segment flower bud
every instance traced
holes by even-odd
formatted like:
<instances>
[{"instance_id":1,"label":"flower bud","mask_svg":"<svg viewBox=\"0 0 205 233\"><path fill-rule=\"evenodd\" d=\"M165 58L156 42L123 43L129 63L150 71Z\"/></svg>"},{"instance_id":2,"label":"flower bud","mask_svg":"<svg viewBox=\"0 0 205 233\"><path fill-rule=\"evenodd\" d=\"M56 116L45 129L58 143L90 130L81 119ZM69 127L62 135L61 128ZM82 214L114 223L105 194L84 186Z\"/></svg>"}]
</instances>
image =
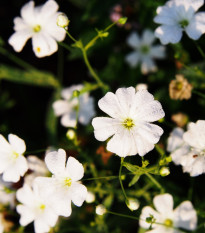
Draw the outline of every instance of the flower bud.
<instances>
[{"instance_id":1,"label":"flower bud","mask_svg":"<svg viewBox=\"0 0 205 233\"><path fill-rule=\"evenodd\" d=\"M126 22L127 21L127 17L121 17L118 21L119 24L124 25Z\"/></svg>"},{"instance_id":2,"label":"flower bud","mask_svg":"<svg viewBox=\"0 0 205 233\"><path fill-rule=\"evenodd\" d=\"M160 170L160 175L162 176L166 176L170 174L170 171L168 167L162 167Z\"/></svg>"},{"instance_id":3,"label":"flower bud","mask_svg":"<svg viewBox=\"0 0 205 233\"><path fill-rule=\"evenodd\" d=\"M96 214L100 215L104 215L106 212L106 208L101 204L97 206L96 207Z\"/></svg>"},{"instance_id":4,"label":"flower bud","mask_svg":"<svg viewBox=\"0 0 205 233\"><path fill-rule=\"evenodd\" d=\"M70 140L74 140L76 135L75 131L71 129L69 129L66 134L66 137Z\"/></svg>"},{"instance_id":5,"label":"flower bud","mask_svg":"<svg viewBox=\"0 0 205 233\"><path fill-rule=\"evenodd\" d=\"M86 200L87 203L91 203L95 201L95 194L92 192L88 191L87 195Z\"/></svg>"},{"instance_id":6,"label":"flower bud","mask_svg":"<svg viewBox=\"0 0 205 233\"><path fill-rule=\"evenodd\" d=\"M130 210L133 211L138 209L139 207L139 201L136 199L129 198L128 201L128 205L127 205Z\"/></svg>"},{"instance_id":7,"label":"flower bud","mask_svg":"<svg viewBox=\"0 0 205 233\"><path fill-rule=\"evenodd\" d=\"M58 15L57 18L57 24L59 27L66 28L68 27L70 21L67 16L63 13L62 13Z\"/></svg>"}]
</instances>

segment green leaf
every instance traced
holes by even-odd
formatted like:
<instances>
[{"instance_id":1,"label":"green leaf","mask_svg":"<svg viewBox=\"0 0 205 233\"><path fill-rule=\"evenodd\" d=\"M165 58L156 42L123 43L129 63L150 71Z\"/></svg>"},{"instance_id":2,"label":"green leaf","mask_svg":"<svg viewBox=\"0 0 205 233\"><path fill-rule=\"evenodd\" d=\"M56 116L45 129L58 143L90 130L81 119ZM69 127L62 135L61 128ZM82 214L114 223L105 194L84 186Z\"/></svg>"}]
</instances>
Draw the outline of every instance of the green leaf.
<instances>
[{"instance_id":1,"label":"green leaf","mask_svg":"<svg viewBox=\"0 0 205 233\"><path fill-rule=\"evenodd\" d=\"M105 199L104 198L103 204L106 208L110 208L113 202L114 198L113 194L108 195Z\"/></svg>"},{"instance_id":2,"label":"green leaf","mask_svg":"<svg viewBox=\"0 0 205 233\"><path fill-rule=\"evenodd\" d=\"M130 172L134 173L139 172L139 167L135 165L129 164L131 163L123 162L123 166L127 168Z\"/></svg>"},{"instance_id":3,"label":"green leaf","mask_svg":"<svg viewBox=\"0 0 205 233\"><path fill-rule=\"evenodd\" d=\"M140 228L138 232L139 233L145 233L146 231L146 229Z\"/></svg>"},{"instance_id":4,"label":"green leaf","mask_svg":"<svg viewBox=\"0 0 205 233\"><path fill-rule=\"evenodd\" d=\"M133 185L139 180L140 176L138 173L137 175L135 175L131 181L128 186L131 187Z\"/></svg>"},{"instance_id":5,"label":"green leaf","mask_svg":"<svg viewBox=\"0 0 205 233\"><path fill-rule=\"evenodd\" d=\"M46 87L51 87L56 88L60 86L59 82L58 81L53 74L44 71L40 71L35 69L25 70L27 71L23 70L9 66L3 64L1 65L0 66L0 79L8 80L8 81L25 84L32 85L34 85Z\"/></svg>"}]
</instances>

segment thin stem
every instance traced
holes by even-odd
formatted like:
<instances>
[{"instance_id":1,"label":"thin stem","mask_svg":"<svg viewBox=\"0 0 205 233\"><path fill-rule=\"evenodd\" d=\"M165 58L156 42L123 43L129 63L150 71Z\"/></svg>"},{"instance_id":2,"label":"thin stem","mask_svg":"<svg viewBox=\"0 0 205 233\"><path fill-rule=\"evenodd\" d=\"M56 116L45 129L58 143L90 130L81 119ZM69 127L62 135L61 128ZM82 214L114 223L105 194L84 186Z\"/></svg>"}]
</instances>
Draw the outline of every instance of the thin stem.
<instances>
[{"instance_id":1,"label":"thin stem","mask_svg":"<svg viewBox=\"0 0 205 233\"><path fill-rule=\"evenodd\" d=\"M160 189L161 193L164 193L164 189L160 184L152 175L148 173L144 173L156 186L156 187Z\"/></svg>"},{"instance_id":2,"label":"thin stem","mask_svg":"<svg viewBox=\"0 0 205 233\"><path fill-rule=\"evenodd\" d=\"M70 47L66 44L62 42L58 42L59 46L60 45L70 52Z\"/></svg>"},{"instance_id":3,"label":"thin stem","mask_svg":"<svg viewBox=\"0 0 205 233\"><path fill-rule=\"evenodd\" d=\"M7 50L1 47L0 48L0 54L4 55L6 57L18 65L25 69L35 69L34 67L21 59L13 54L8 52Z\"/></svg>"},{"instance_id":4,"label":"thin stem","mask_svg":"<svg viewBox=\"0 0 205 233\"><path fill-rule=\"evenodd\" d=\"M201 93L201 92L194 90L192 90L193 93L203 98L205 98L205 94Z\"/></svg>"},{"instance_id":5,"label":"thin stem","mask_svg":"<svg viewBox=\"0 0 205 233\"><path fill-rule=\"evenodd\" d=\"M106 213L118 216L127 218L137 220L139 220L139 218L129 215L122 214L120 213L114 212L107 210L106 209Z\"/></svg>"},{"instance_id":6,"label":"thin stem","mask_svg":"<svg viewBox=\"0 0 205 233\"><path fill-rule=\"evenodd\" d=\"M63 78L64 59L63 49L60 47L58 50L58 59L57 74L60 84L61 82L62 84Z\"/></svg>"},{"instance_id":7,"label":"thin stem","mask_svg":"<svg viewBox=\"0 0 205 233\"><path fill-rule=\"evenodd\" d=\"M199 52L203 58L205 58L205 54L201 48L197 43L195 40L195 44Z\"/></svg>"},{"instance_id":8,"label":"thin stem","mask_svg":"<svg viewBox=\"0 0 205 233\"><path fill-rule=\"evenodd\" d=\"M125 198L126 205L128 203L128 199L125 191L121 177L122 170L124 158L122 156L121 161L121 163L119 173L119 179L122 191Z\"/></svg>"},{"instance_id":9,"label":"thin stem","mask_svg":"<svg viewBox=\"0 0 205 233\"><path fill-rule=\"evenodd\" d=\"M77 41L68 31L66 28L64 28L66 32L66 33L72 41L76 43Z\"/></svg>"},{"instance_id":10,"label":"thin stem","mask_svg":"<svg viewBox=\"0 0 205 233\"><path fill-rule=\"evenodd\" d=\"M106 176L102 177L98 177L85 179L82 179L82 181L89 181L103 179L116 179L120 177L118 176Z\"/></svg>"}]
</instances>

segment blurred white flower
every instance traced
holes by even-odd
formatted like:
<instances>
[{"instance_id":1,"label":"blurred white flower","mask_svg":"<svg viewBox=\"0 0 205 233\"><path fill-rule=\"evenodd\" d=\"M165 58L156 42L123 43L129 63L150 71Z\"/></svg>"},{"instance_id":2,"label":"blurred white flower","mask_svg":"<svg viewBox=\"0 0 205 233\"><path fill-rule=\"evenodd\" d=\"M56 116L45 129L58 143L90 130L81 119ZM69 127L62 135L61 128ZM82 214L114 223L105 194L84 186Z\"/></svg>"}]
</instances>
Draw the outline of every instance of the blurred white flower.
<instances>
[{"instance_id":1,"label":"blurred white flower","mask_svg":"<svg viewBox=\"0 0 205 233\"><path fill-rule=\"evenodd\" d=\"M1 179L3 178L0 178L0 204L7 205L8 205L12 208L14 208L15 204L15 195L16 195L14 191L13 191L11 187L12 185L13 184L9 182L5 182Z\"/></svg>"},{"instance_id":2,"label":"blurred white flower","mask_svg":"<svg viewBox=\"0 0 205 233\"><path fill-rule=\"evenodd\" d=\"M128 198L128 208L132 211L137 210L138 209L140 205L138 200L133 198Z\"/></svg>"},{"instance_id":3,"label":"blurred white flower","mask_svg":"<svg viewBox=\"0 0 205 233\"><path fill-rule=\"evenodd\" d=\"M0 174L4 173L3 174L2 178L4 181L17 182L18 182L20 178L20 176L24 176L25 173L28 169L28 165L26 160L23 154L25 152L26 148L25 142L17 136L12 134L8 134L8 143L6 140L1 134L0 137Z\"/></svg>"},{"instance_id":4,"label":"blurred white flower","mask_svg":"<svg viewBox=\"0 0 205 233\"><path fill-rule=\"evenodd\" d=\"M74 91L80 91L83 87L83 85L72 85L71 87L63 89L61 93L61 95L64 100L58 100L53 103L53 107L55 115L58 116L62 116L61 119L61 124L65 127L75 127L77 122L76 117L77 111L79 111L78 114L78 120L81 124L86 125L88 124L91 119L95 114L94 105L94 100L93 98L89 96L89 93L85 93L79 96L79 100L77 97L72 97Z\"/></svg>"},{"instance_id":5,"label":"blurred white flower","mask_svg":"<svg viewBox=\"0 0 205 233\"><path fill-rule=\"evenodd\" d=\"M183 171L186 172L190 173L190 176L197 176L203 173L205 173L205 120L199 120L195 123L189 123L188 128L188 130L184 133L183 129L177 128L173 131L168 139L168 146L167 151L171 152L171 156L174 163L178 165L179 164L183 166Z\"/></svg>"},{"instance_id":6,"label":"blurred white flower","mask_svg":"<svg viewBox=\"0 0 205 233\"><path fill-rule=\"evenodd\" d=\"M147 221L147 218L150 218L156 222L157 223L152 223L152 230L146 231L146 233L181 233L181 231L176 229L177 228L182 228L186 230L195 230L197 226L197 215L195 210L191 202L189 201L185 201L180 204L177 208L173 210L174 205L173 201L173 197L170 194L166 193L167 194L163 194L155 196L153 200L154 206L156 210L155 210L149 206L144 207L140 216L140 220L139 223L141 227L147 229L150 227L150 223Z\"/></svg>"},{"instance_id":7,"label":"blurred white flower","mask_svg":"<svg viewBox=\"0 0 205 233\"><path fill-rule=\"evenodd\" d=\"M143 90L148 90L148 85L144 83L140 83L136 85L136 91Z\"/></svg>"},{"instance_id":8,"label":"blurred white flower","mask_svg":"<svg viewBox=\"0 0 205 233\"><path fill-rule=\"evenodd\" d=\"M33 155L31 155L27 157L28 167L30 171L31 169L31 173L25 176L24 181L27 184L31 186L33 182L34 179L39 176L46 176L50 173L49 172L44 161L43 161L37 157Z\"/></svg>"},{"instance_id":9,"label":"blurred white flower","mask_svg":"<svg viewBox=\"0 0 205 233\"><path fill-rule=\"evenodd\" d=\"M87 195L87 188L78 181L83 177L84 173L84 169L81 163L79 163L74 157L69 157L66 163L66 154L63 149L59 149L58 151L47 153L45 158L45 162L50 172L53 174L51 178L41 177L37 177L34 182L37 183L43 196L48 199L50 203L53 203L53 208L58 215L61 215L66 217L70 216L72 211L71 206L71 201L77 206L81 206L85 200Z\"/></svg>"},{"instance_id":10,"label":"blurred white flower","mask_svg":"<svg viewBox=\"0 0 205 233\"><path fill-rule=\"evenodd\" d=\"M104 215L106 213L106 209L104 205L100 204L101 205L96 206L96 214L100 215Z\"/></svg>"},{"instance_id":11,"label":"blurred white flower","mask_svg":"<svg viewBox=\"0 0 205 233\"><path fill-rule=\"evenodd\" d=\"M95 201L95 194L93 192L89 191L88 191L87 195L86 200L87 203L91 203Z\"/></svg>"},{"instance_id":12,"label":"blurred white flower","mask_svg":"<svg viewBox=\"0 0 205 233\"><path fill-rule=\"evenodd\" d=\"M135 92L135 88L130 87L128 88L119 88L114 95L114 93L108 92L104 97L99 100L98 104L101 110L111 116L111 118L107 117L97 117L93 119L92 124L94 128L94 134L96 139L100 141L104 141L111 137L112 137L108 142L107 146L107 150L113 152L121 157L125 157L129 155L136 155L137 153L141 156L143 156L154 148L154 144L155 144L159 141L160 137L163 133L163 130L159 126L149 123L156 121L160 119L165 115L161 105L158 101L154 99L153 95L146 90Z\"/></svg>"},{"instance_id":13,"label":"blurred white flower","mask_svg":"<svg viewBox=\"0 0 205 233\"><path fill-rule=\"evenodd\" d=\"M182 38L183 30L191 39L195 40L199 39L202 34L205 33L205 12L195 13L204 3L204 0L170 0L166 2L165 6L159 7L157 9L157 15L154 19L154 22L161 24L155 31L155 36L159 38L162 44L174 43L178 43Z\"/></svg>"},{"instance_id":14,"label":"blurred white flower","mask_svg":"<svg viewBox=\"0 0 205 233\"><path fill-rule=\"evenodd\" d=\"M156 71L157 67L153 59L158 58L156 59L161 59L165 57L165 47L160 45L152 45L156 38L155 37L153 32L147 29L143 32L141 39L136 32L132 32L127 39L127 43L130 47L134 49L134 51L130 53L125 57L125 61L132 67L136 67L140 62L141 64L141 71L143 74L147 74L147 73Z\"/></svg>"},{"instance_id":15,"label":"blurred white flower","mask_svg":"<svg viewBox=\"0 0 205 233\"><path fill-rule=\"evenodd\" d=\"M48 199L43 198L43 197L39 191L38 187L35 183L33 186L33 190L29 185L25 184L24 185L24 186L17 191L16 196L18 201L22 203L22 204L17 205L16 210L17 208L17 212L21 215L20 219L20 223L23 227L34 221L34 228L36 233L44 233L49 232L50 228L55 226L56 222L57 222L58 216L53 210L52 207L48 201Z\"/></svg>"},{"instance_id":16,"label":"blurred white flower","mask_svg":"<svg viewBox=\"0 0 205 233\"><path fill-rule=\"evenodd\" d=\"M3 233L4 231L3 217L3 214L0 214L0 233Z\"/></svg>"},{"instance_id":17,"label":"blurred white flower","mask_svg":"<svg viewBox=\"0 0 205 233\"><path fill-rule=\"evenodd\" d=\"M14 28L15 32L9 39L9 44L13 47L16 52L20 52L22 50L28 39L32 38L32 44L33 50L36 56L40 58L43 57L48 56L52 54L57 51L58 47L57 41L62 41L65 37L66 33L64 29L57 26L56 21L59 12L57 12L58 8L58 4L53 0L48 0L43 6L34 7L34 1L30 1L23 6L21 10L21 17L16 17L14 20Z\"/></svg>"}]
</instances>

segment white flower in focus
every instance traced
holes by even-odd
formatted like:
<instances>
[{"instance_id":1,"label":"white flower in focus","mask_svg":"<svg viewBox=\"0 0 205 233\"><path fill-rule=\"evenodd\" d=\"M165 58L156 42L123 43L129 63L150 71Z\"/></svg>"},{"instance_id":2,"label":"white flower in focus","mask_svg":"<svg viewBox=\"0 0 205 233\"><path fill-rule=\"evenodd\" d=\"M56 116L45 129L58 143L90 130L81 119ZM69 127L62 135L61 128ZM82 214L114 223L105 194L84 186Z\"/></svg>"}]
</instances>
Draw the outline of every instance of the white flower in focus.
<instances>
[{"instance_id":1,"label":"white flower in focus","mask_svg":"<svg viewBox=\"0 0 205 233\"><path fill-rule=\"evenodd\" d=\"M50 172L53 174L51 178L41 177L37 177L34 182L35 182L39 185L42 195L49 200L50 203L53 203L53 208L57 214L67 217L71 215L72 210L71 209L71 201L77 206L81 206L85 200L87 195L87 188L78 181L83 177L84 173L84 169L81 163L79 163L74 157L69 157L66 163L66 154L63 149L59 149L58 151L47 153L45 159L46 164Z\"/></svg>"},{"instance_id":2,"label":"white flower in focus","mask_svg":"<svg viewBox=\"0 0 205 233\"><path fill-rule=\"evenodd\" d=\"M56 41L60 41L64 40L66 33L64 29L57 26L56 22L57 16L60 14L57 11L59 7L57 3L53 0L48 0L43 6L34 7L34 1L30 1L23 6L21 10L21 17L16 17L14 20L14 28L15 32L9 39L9 44L13 47L16 52L20 52L22 50L28 39L32 38L32 44L33 50L36 56L40 58L43 57L48 56L52 54L57 51L58 45Z\"/></svg>"},{"instance_id":3,"label":"white flower in focus","mask_svg":"<svg viewBox=\"0 0 205 233\"><path fill-rule=\"evenodd\" d=\"M182 228L186 230L190 230L192 231L196 229L197 225L197 215L195 210L193 207L192 203L189 201L185 201L180 204L177 208L173 210L174 205L173 201L173 197L170 194L166 193L167 194L163 194L155 196L153 200L154 206L156 210L155 210L149 206L144 207L140 216L140 220L139 223L141 227L147 229L150 227L150 223L146 222L146 219L152 216L156 223L152 224L152 230L146 231L146 233L181 233L181 231L176 229L177 228Z\"/></svg>"},{"instance_id":4,"label":"white flower in focus","mask_svg":"<svg viewBox=\"0 0 205 233\"><path fill-rule=\"evenodd\" d=\"M0 204L7 205L8 205L12 208L14 208L15 204L15 192L11 189L12 183L8 182L4 182L1 177L0 179ZM1 233L1 229L0 231Z\"/></svg>"},{"instance_id":5,"label":"white flower in focus","mask_svg":"<svg viewBox=\"0 0 205 233\"><path fill-rule=\"evenodd\" d=\"M184 132L181 128L177 128L173 131L168 139L168 151L171 152L171 156L174 163L178 165L178 164L182 165L183 169L184 172L188 172L192 176L197 176L203 173L205 173L205 120L199 120L195 123L189 123L188 127L188 131Z\"/></svg>"},{"instance_id":6,"label":"white flower in focus","mask_svg":"<svg viewBox=\"0 0 205 233\"><path fill-rule=\"evenodd\" d=\"M100 204L101 205L96 206L96 214L100 215L104 215L106 212L106 207L105 209L104 205Z\"/></svg>"},{"instance_id":7,"label":"white flower in focus","mask_svg":"<svg viewBox=\"0 0 205 233\"><path fill-rule=\"evenodd\" d=\"M49 172L44 161L43 161L37 157L33 155L31 155L27 157L28 167L30 171L31 169L31 173L25 176L24 180L24 184L25 183L31 186L33 182L34 179L39 176L46 176L50 173Z\"/></svg>"},{"instance_id":8,"label":"white flower in focus","mask_svg":"<svg viewBox=\"0 0 205 233\"><path fill-rule=\"evenodd\" d=\"M140 62L141 64L141 71L143 74L147 74L147 73L156 71L157 67L153 59L158 58L156 59L161 59L165 57L165 47L160 45L152 45L156 38L155 37L153 32L147 29L143 33L141 39L136 32L132 32L128 38L127 39L127 43L130 47L134 49L134 51L128 54L125 58L126 62L132 67L136 67Z\"/></svg>"},{"instance_id":9,"label":"white flower in focus","mask_svg":"<svg viewBox=\"0 0 205 233\"><path fill-rule=\"evenodd\" d=\"M21 176L25 176L24 175L28 169L28 165L26 160L23 154L25 152L26 148L25 142L17 136L9 133L8 138L9 143L6 140L1 134L0 137L0 174L4 173L3 174L2 178L4 181L17 182L18 182Z\"/></svg>"},{"instance_id":10,"label":"white flower in focus","mask_svg":"<svg viewBox=\"0 0 205 233\"><path fill-rule=\"evenodd\" d=\"M90 97L88 93L85 93L79 96L79 100L77 97L72 98L73 92L77 90L78 91L80 91L83 87L83 85L74 85L70 87L63 89L61 93L63 100L58 100L53 103L53 107L55 115L58 116L62 116L61 119L61 124L65 127L75 127L77 122L76 121L76 115L78 110L78 120L81 124L86 125L88 124L91 119L95 114L94 105L94 98Z\"/></svg>"},{"instance_id":11,"label":"white flower in focus","mask_svg":"<svg viewBox=\"0 0 205 233\"><path fill-rule=\"evenodd\" d=\"M154 148L154 144L155 144L159 141L160 137L163 133L161 127L151 123L160 119L165 115L161 105L158 101L154 99L153 95L146 90L135 92L135 88L130 87L128 88L120 88L114 93L108 92L104 97L99 100L98 104L101 110L111 116L111 118L107 117L97 117L93 119L92 124L94 128L94 134L96 139L100 141L104 141L111 137L107 144L107 150L113 152L121 157L125 157L129 155L136 155L137 153L141 156L143 156Z\"/></svg>"},{"instance_id":12,"label":"white flower in focus","mask_svg":"<svg viewBox=\"0 0 205 233\"><path fill-rule=\"evenodd\" d=\"M17 191L16 196L18 201L22 203L22 204L17 205L16 210L17 208L17 212L21 215L20 219L20 223L23 227L34 221L34 228L36 233L44 233L49 232L50 228L55 226L56 222L57 222L58 216L53 210L52 207L48 201L48 200L43 198L39 189L37 185L35 183L33 186L33 190L29 185L25 184L24 185L24 186Z\"/></svg>"},{"instance_id":13,"label":"white flower in focus","mask_svg":"<svg viewBox=\"0 0 205 233\"><path fill-rule=\"evenodd\" d=\"M205 33L205 12L194 13L204 4L204 0L170 0L166 2L165 6L159 7L157 9L157 15L154 19L154 22L161 24L155 31L155 36L159 38L162 44L174 43L178 43L182 38L183 30L191 39L195 40L199 39L202 34Z\"/></svg>"},{"instance_id":14,"label":"white flower in focus","mask_svg":"<svg viewBox=\"0 0 205 233\"><path fill-rule=\"evenodd\" d=\"M91 203L95 201L95 194L93 192L89 191L88 190L87 196L85 201L88 203Z\"/></svg>"}]
</instances>

